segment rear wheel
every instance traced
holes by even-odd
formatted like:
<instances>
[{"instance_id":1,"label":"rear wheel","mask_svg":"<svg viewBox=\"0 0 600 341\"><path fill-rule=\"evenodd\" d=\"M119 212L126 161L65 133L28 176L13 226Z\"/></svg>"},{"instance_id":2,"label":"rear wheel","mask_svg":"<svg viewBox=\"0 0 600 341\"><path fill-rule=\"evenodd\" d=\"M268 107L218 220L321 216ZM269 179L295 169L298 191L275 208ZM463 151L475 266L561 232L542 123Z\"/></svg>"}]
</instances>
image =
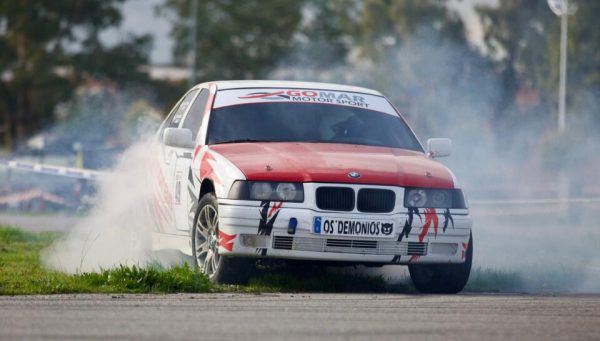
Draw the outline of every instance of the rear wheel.
<instances>
[{"instance_id":1,"label":"rear wheel","mask_svg":"<svg viewBox=\"0 0 600 341\"><path fill-rule=\"evenodd\" d=\"M411 278L417 290L422 293L455 294L463 290L468 280L472 264L473 244L472 236L471 234L465 257L465 262L461 264L421 264L409 265L409 270Z\"/></svg>"},{"instance_id":2,"label":"rear wheel","mask_svg":"<svg viewBox=\"0 0 600 341\"><path fill-rule=\"evenodd\" d=\"M219 283L241 284L247 282L249 276L252 268L249 260L238 258L221 256L218 251L219 245L219 220L217 199L213 193L208 193L203 196L200 201L195 215L194 224L194 228L192 234L192 250L196 268L208 276L210 280Z\"/></svg>"}]
</instances>

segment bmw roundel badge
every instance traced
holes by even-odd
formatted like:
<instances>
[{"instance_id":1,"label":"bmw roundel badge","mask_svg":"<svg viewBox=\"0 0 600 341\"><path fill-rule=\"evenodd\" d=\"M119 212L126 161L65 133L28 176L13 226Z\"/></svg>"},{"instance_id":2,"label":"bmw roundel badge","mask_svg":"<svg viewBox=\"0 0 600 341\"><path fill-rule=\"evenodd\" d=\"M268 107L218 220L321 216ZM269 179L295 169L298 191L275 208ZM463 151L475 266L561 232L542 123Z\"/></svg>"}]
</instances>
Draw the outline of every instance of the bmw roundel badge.
<instances>
[{"instance_id":1,"label":"bmw roundel badge","mask_svg":"<svg viewBox=\"0 0 600 341\"><path fill-rule=\"evenodd\" d=\"M361 174L355 171L353 171L348 173L348 177L355 179L356 179L360 178Z\"/></svg>"}]
</instances>

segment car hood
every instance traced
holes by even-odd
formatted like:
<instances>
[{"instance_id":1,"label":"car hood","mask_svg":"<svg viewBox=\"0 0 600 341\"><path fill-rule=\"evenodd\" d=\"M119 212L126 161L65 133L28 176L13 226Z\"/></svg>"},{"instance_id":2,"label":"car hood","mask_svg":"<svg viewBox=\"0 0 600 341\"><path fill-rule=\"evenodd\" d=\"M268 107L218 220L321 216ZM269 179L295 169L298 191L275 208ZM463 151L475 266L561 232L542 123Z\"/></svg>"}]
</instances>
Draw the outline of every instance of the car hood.
<instances>
[{"instance_id":1,"label":"car hood","mask_svg":"<svg viewBox=\"0 0 600 341\"><path fill-rule=\"evenodd\" d=\"M409 187L454 188L453 175L445 166L428 158L421 153L402 149L348 144L277 142L267 143L238 143L215 145L210 146L211 150L220 154L229 160L245 174L247 180L260 181L321 182L384 185L391 185ZM361 176L355 179L349 176L349 172L358 172Z\"/></svg>"}]
</instances>

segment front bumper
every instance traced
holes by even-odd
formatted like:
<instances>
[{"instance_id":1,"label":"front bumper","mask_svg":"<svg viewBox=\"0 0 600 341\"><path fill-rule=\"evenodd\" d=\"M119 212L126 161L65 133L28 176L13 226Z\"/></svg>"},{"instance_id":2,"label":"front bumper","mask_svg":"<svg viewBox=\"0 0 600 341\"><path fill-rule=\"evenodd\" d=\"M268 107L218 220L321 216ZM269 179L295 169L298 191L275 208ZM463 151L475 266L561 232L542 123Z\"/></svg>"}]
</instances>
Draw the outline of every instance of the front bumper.
<instances>
[{"instance_id":1,"label":"front bumper","mask_svg":"<svg viewBox=\"0 0 600 341\"><path fill-rule=\"evenodd\" d=\"M413 215L411 227L407 237L401 234L409 220L409 212L396 212L388 214L377 214L334 212L326 212L308 208L304 208L279 202L262 203L249 201L223 200L219 202L219 227L220 231L219 250L221 254L249 257L269 257L273 258L360 263L398 264L427 263L464 263L471 230L471 219L466 210L442 212L430 210L426 213L422 210ZM392 220L398 223L391 238L332 236L318 234L313 231L314 219L325 215L333 215L340 218L354 219ZM294 232L290 230L290 222L293 218L298 222Z\"/></svg>"}]
</instances>

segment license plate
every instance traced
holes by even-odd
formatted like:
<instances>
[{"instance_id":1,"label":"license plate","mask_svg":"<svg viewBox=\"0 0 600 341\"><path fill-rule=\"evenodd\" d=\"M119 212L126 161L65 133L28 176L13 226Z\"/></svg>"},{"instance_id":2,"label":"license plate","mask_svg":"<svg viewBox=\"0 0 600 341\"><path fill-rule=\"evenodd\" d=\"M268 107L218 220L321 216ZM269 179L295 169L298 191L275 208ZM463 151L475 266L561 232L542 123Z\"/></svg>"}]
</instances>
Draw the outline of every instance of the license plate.
<instances>
[{"instance_id":1,"label":"license plate","mask_svg":"<svg viewBox=\"0 0 600 341\"><path fill-rule=\"evenodd\" d=\"M395 223L391 220L379 220L357 219L352 219L328 217L314 217L313 233L328 236L362 237L387 238L393 238L395 235Z\"/></svg>"}]
</instances>

